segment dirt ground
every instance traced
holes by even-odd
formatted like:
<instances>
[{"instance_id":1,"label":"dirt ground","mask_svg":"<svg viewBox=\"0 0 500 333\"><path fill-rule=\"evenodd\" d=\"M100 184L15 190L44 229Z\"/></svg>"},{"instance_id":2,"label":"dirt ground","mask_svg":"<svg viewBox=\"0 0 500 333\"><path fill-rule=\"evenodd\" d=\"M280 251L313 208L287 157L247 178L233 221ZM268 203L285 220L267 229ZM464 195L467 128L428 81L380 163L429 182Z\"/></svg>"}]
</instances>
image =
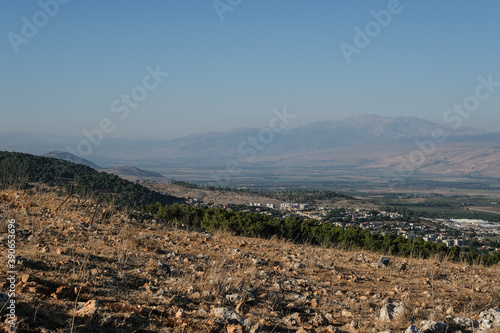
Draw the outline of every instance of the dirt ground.
<instances>
[{"instance_id":1,"label":"dirt ground","mask_svg":"<svg viewBox=\"0 0 500 333\"><path fill-rule=\"evenodd\" d=\"M0 193L1 246L3 258L7 262L7 220L16 220L16 311L18 332L320 332L404 332L409 325L426 320L446 321L453 315L477 320L481 311L500 306L500 267L469 266L442 261L389 257L391 264L384 268L377 266L381 255L360 251L346 251L295 244L277 239L257 239L238 237L228 234L189 230L144 216L116 210L108 206L96 206L95 202L73 197L57 210L64 199L52 193L27 194L5 191ZM400 304L403 311L389 320L381 320L381 311L386 304ZM0 292L6 295L8 287L6 270L0 273ZM1 314L2 327L8 331L5 309Z\"/></svg>"}]
</instances>

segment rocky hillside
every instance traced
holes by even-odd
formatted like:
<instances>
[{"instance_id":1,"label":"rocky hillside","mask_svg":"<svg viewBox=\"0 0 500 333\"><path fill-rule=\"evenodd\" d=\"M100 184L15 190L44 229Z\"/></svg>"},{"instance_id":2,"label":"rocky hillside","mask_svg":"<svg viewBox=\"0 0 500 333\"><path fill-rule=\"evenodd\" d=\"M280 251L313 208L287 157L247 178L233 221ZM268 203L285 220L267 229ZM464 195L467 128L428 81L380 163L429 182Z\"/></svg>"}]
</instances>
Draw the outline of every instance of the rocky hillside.
<instances>
[{"instance_id":1,"label":"rocky hillside","mask_svg":"<svg viewBox=\"0 0 500 333\"><path fill-rule=\"evenodd\" d=\"M294 244L276 239L265 240L239 237L224 233L213 234L186 230L181 226L154 220L149 217L121 211L73 196L57 210L64 199L52 192L28 194L4 190L0 195L0 212L2 224L2 253L6 255L7 219L16 219L17 263L16 308L18 332L303 332L451 332L500 332L500 267L469 266L436 260L403 259L390 257L388 265L379 265L380 256L365 252L350 252ZM7 290L6 273L1 271L0 299L5 303ZM4 330L6 315L4 310L1 315Z\"/></svg>"}]
</instances>

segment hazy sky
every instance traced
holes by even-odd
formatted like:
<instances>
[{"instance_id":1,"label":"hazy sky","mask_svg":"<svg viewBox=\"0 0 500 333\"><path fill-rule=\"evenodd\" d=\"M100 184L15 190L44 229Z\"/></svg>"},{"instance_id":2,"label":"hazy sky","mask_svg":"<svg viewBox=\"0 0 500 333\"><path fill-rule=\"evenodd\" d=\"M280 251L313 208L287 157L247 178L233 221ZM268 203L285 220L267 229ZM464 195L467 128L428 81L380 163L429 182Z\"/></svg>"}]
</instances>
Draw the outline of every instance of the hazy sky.
<instances>
[{"instance_id":1,"label":"hazy sky","mask_svg":"<svg viewBox=\"0 0 500 333\"><path fill-rule=\"evenodd\" d=\"M272 109L286 106L289 112L297 115L293 125L322 120L337 120L353 114L374 113L390 116L416 116L442 122L444 111L475 93L479 75L500 82L500 2L409 0L360 1L238 0L200 1L62 0L3 0L0 5L1 109L0 132L16 131L41 132L81 135L82 130L98 128L103 118L111 120L103 126L114 129L107 135L116 137L169 138L200 132L266 126L273 116ZM496 131L500 122L500 86L465 120L463 124ZM150 76L157 68L169 76Z\"/></svg>"}]
</instances>

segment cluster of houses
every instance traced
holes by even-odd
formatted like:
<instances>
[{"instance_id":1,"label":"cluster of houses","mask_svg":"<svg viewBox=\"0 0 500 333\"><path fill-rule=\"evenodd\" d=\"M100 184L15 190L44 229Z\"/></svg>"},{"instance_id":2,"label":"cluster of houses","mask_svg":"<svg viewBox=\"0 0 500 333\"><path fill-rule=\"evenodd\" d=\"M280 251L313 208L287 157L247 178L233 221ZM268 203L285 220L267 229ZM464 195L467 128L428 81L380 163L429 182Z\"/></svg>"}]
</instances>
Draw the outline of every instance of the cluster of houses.
<instances>
[{"instance_id":1,"label":"cluster of houses","mask_svg":"<svg viewBox=\"0 0 500 333\"><path fill-rule=\"evenodd\" d=\"M454 246L463 246L467 245L466 232L473 232L477 235L480 242L487 237L496 236L500 236L500 225L480 220L453 219L449 220L445 219L429 219L430 223L422 223L401 221L403 215L392 212L379 212L377 216L372 216L372 211L364 209L348 209L343 212L342 216L346 218L345 222L331 222L334 224L345 228L351 225L383 234L390 233L395 233L408 239L413 239L420 236L426 241L445 244L449 247ZM272 215L278 212L283 218L291 216L300 216L304 218L316 220L322 222L330 209L323 207L316 208L304 203L285 202L283 203L269 203L263 204L259 202L250 202L247 209L242 210L249 212L253 211L268 215ZM441 225L461 231L461 235L450 236L445 229L438 227ZM189 198L190 204L199 205L203 203L195 199ZM231 210L227 205L212 204L208 206L215 207L221 207ZM492 248L490 250L500 250ZM386 217L390 218L389 222Z\"/></svg>"}]
</instances>

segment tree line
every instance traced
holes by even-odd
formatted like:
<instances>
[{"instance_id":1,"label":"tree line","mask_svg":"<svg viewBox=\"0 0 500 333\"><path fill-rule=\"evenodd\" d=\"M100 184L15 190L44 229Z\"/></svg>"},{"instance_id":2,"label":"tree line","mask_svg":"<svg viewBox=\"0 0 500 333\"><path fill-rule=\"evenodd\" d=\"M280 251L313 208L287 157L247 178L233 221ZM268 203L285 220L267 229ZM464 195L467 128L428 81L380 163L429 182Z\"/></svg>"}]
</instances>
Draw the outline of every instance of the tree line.
<instances>
[{"instance_id":1,"label":"tree line","mask_svg":"<svg viewBox=\"0 0 500 333\"><path fill-rule=\"evenodd\" d=\"M159 202L166 204L170 204L180 199L150 190L140 185L121 178L115 175L97 171L90 167L64 160L22 153L0 151L0 189L13 188L19 190L29 190L32 184L40 183L58 187L61 194L75 194L85 197L93 197L102 202L112 203L119 208L141 208L152 203Z\"/></svg>"},{"instance_id":2,"label":"tree line","mask_svg":"<svg viewBox=\"0 0 500 333\"><path fill-rule=\"evenodd\" d=\"M274 236L297 243L301 243L352 250L362 249L378 253L406 257L428 258L433 257L447 258L453 261L462 261L472 264L492 265L500 262L500 252L489 253L455 246L449 248L443 243L425 242L423 238L409 239L389 233L384 235L368 231L355 226L344 228L328 223L319 223L314 220L304 220L298 217L278 218L256 213L229 211L223 208L195 207L184 204L163 205L159 202L146 207L145 212L151 214L157 219L174 223L180 223L190 227L211 231L221 230L231 232L237 235L250 237L267 238Z\"/></svg>"}]
</instances>

